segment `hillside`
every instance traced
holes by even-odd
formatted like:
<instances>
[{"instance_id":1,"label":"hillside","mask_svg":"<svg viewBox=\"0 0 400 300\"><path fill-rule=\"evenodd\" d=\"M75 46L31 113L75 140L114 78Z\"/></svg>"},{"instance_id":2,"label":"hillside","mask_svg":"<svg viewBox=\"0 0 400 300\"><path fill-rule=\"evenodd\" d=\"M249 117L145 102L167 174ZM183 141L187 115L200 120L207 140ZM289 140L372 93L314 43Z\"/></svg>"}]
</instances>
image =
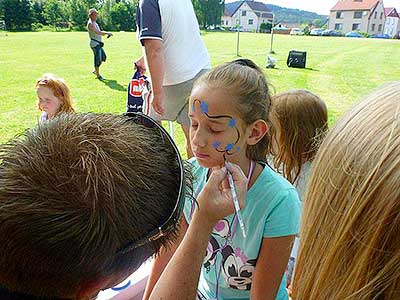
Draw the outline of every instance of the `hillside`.
<instances>
[{"instance_id":1,"label":"hillside","mask_svg":"<svg viewBox=\"0 0 400 300\"><path fill-rule=\"evenodd\" d=\"M276 21L281 22L287 24L294 24L313 23L314 20L321 20L321 25L326 23L328 17L324 15L320 15L316 13L297 9L286 8L269 4L265 4L275 15Z\"/></svg>"}]
</instances>

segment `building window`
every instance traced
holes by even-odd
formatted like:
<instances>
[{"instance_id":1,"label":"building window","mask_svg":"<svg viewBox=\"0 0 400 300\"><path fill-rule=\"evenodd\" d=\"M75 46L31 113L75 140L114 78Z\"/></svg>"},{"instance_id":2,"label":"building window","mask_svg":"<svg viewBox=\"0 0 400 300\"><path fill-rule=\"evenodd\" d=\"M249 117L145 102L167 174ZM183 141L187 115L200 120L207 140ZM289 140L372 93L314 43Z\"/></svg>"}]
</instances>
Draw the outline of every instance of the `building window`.
<instances>
[{"instance_id":1,"label":"building window","mask_svg":"<svg viewBox=\"0 0 400 300\"><path fill-rule=\"evenodd\" d=\"M337 12L336 13L336 18L339 19L343 19L344 15L343 17L343 12L339 11Z\"/></svg>"},{"instance_id":2,"label":"building window","mask_svg":"<svg viewBox=\"0 0 400 300\"><path fill-rule=\"evenodd\" d=\"M253 25L253 19L249 19L248 21L248 25Z\"/></svg>"},{"instance_id":3,"label":"building window","mask_svg":"<svg viewBox=\"0 0 400 300\"><path fill-rule=\"evenodd\" d=\"M343 28L343 24L341 23L336 23L335 26L335 30L340 30L340 32Z\"/></svg>"},{"instance_id":4,"label":"building window","mask_svg":"<svg viewBox=\"0 0 400 300\"><path fill-rule=\"evenodd\" d=\"M247 11L245 10L242 11L242 16L246 16Z\"/></svg>"},{"instance_id":5,"label":"building window","mask_svg":"<svg viewBox=\"0 0 400 300\"><path fill-rule=\"evenodd\" d=\"M379 24L378 29L379 32L383 31L382 30L382 24Z\"/></svg>"},{"instance_id":6,"label":"building window","mask_svg":"<svg viewBox=\"0 0 400 300\"><path fill-rule=\"evenodd\" d=\"M238 19L236 19L236 24L239 25L240 24L240 20Z\"/></svg>"},{"instance_id":7,"label":"building window","mask_svg":"<svg viewBox=\"0 0 400 300\"><path fill-rule=\"evenodd\" d=\"M375 12L374 17L375 20L377 17L377 12Z\"/></svg>"},{"instance_id":8,"label":"building window","mask_svg":"<svg viewBox=\"0 0 400 300\"><path fill-rule=\"evenodd\" d=\"M374 31L375 31L375 24L372 24L371 30Z\"/></svg>"},{"instance_id":9,"label":"building window","mask_svg":"<svg viewBox=\"0 0 400 300\"><path fill-rule=\"evenodd\" d=\"M354 12L354 19L361 19L362 17L362 11L358 11Z\"/></svg>"},{"instance_id":10,"label":"building window","mask_svg":"<svg viewBox=\"0 0 400 300\"><path fill-rule=\"evenodd\" d=\"M381 12L380 17L381 21L383 18L383 12Z\"/></svg>"},{"instance_id":11,"label":"building window","mask_svg":"<svg viewBox=\"0 0 400 300\"><path fill-rule=\"evenodd\" d=\"M352 29L353 31L361 29L360 28L360 24L359 23L355 23L352 25Z\"/></svg>"},{"instance_id":12,"label":"building window","mask_svg":"<svg viewBox=\"0 0 400 300\"><path fill-rule=\"evenodd\" d=\"M226 24L224 25L228 25L228 20L226 20Z\"/></svg>"}]
</instances>

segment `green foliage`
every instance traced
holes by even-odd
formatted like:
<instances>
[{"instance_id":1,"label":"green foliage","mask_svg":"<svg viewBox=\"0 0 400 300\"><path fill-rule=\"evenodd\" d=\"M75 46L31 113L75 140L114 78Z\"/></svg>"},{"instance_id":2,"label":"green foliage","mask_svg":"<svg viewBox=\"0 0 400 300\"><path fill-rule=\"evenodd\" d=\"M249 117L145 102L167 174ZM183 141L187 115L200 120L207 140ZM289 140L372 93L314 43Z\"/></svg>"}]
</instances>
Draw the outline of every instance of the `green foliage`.
<instances>
[{"instance_id":1,"label":"green foliage","mask_svg":"<svg viewBox=\"0 0 400 300\"><path fill-rule=\"evenodd\" d=\"M88 11L89 3L86 2L88 1L82 0L77 0L75 1L68 1L66 5L66 9L67 13L69 16L73 28L80 30L84 30L86 26L87 18L88 20Z\"/></svg>"},{"instance_id":2,"label":"green foliage","mask_svg":"<svg viewBox=\"0 0 400 300\"><path fill-rule=\"evenodd\" d=\"M52 25L55 27L63 23L66 23L67 19L65 15L65 13L64 2L61 2L57 0L48 0L43 3L43 12L42 14L45 19L47 23Z\"/></svg>"},{"instance_id":3,"label":"green foliage","mask_svg":"<svg viewBox=\"0 0 400 300\"><path fill-rule=\"evenodd\" d=\"M326 24L326 20L318 19L314 19L312 22L312 23L314 26L314 27L318 28L322 28L322 26Z\"/></svg>"},{"instance_id":4,"label":"green foliage","mask_svg":"<svg viewBox=\"0 0 400 300\"><path fill-rule=\"evenodd\" d=\"M116 24L117 30L124 31L134 31L136 28L136 21L135 17L136 13L136 3L122 1L112 6L110 14L112 23Z\"/></svg>"},{"instance_id":5,"label":"green foliage","mask_svg":"<svg viewBox=\"0 0 400 300\"><path fill-rule=\"evenodd\" d=\"M0 14L4 17L8 30L31 30L31 25L33 21L33 13L30 1L28 0L2 0L0 3L0 9L1 13Z\"/></svg>"},{"instance_id":6,"label":"green foliage","mask_svg":"<svg viewBox=\"0 0 400 300\"><path fill-rule=\"evenodd\" d=\"M0 17L5 19L8 30L32 30L36 31L49 29L51 30L63 28L72 28L78 30L85 30L88 17L88 10L91 8L96 8L100 11L98 21L102 29L107 30L117 30L132 31L136 29L136 24L135 19L138 0L42 0L0 0ZM53 28L46 26L50 24Z\"/></svg>"},{"instance_id":7,"label":"green foliage","mask_svg":"<svg viewBox=\"0 0 400 300\"><path fill-rule=\"evenodd\" d=\"M99 12L98 22L103 30L117 30L116 25L117 24L113 24L113 22L111 18L111 12L112 6L116 4L115 0L105 0L103 3Z\"/></svg>"},{"instance_id":8,"label":"green foliage","mask_svg":"<svg viewBox=\"0 0 400 300\"><path fill-rule=\"evenodd\" d=\"M32 7L33 18L35 23L41 23L42 25L46 25L48 24L42 13L43 9L43 1L39 0L35 1L34 0ZM33 30L37 30L37 25L33 24L32 23L32 28Z\"/></svg>"},{"instance_id":9,"label":"green foliage","mask_svg":"<svg viewBox=\"0 0 400 300\"><path fill-rule=\"evenodd\" d=\"M271 32L272 26L272 24L270 23L261 23L260 26L260 32L262 33Z\"/></svg>"},{"instance_id":10,"label":"green foliage","mask_svg":"<svg viewBox=\"0 0 400 300\"><path fill-rule=\"evenodd\" d=\"M221 17L224 11L225 4L225 0L192 0L193 4L198 21L200 26L204 28L211 26L216 26L221 24Z\"/></svg>"},{"instance_id":11,"label":"green foliage","mask_svg":"<svg viewBox=\"0 0 400 300\"><path fill-rule=\"evenodd\" d=\"M310 35L310 33L311 31L309 26L307 24L304 28L304 30L303 30L305 35Z\"/></svg>"}]
</instances>

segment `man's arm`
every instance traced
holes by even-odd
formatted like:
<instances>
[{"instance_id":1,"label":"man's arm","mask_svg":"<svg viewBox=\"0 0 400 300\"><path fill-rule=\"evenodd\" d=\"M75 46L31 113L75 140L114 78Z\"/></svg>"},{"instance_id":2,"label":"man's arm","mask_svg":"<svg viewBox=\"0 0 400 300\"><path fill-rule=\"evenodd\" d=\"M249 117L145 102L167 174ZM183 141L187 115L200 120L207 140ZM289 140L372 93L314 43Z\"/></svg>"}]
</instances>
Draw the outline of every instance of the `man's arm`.
<instances>
[{"instance_id":1,"label":"man's arm","mask_svg":"<svg viewBox=\"0 0 400 300\"><path fill-rule=\"evenodd\" d=\"M161 115L164 113L163 103L164 94L163 90L164 70L164 51L163 44L162 40L156 39L144 39L143 42L147 62L150 74L151 81L153 93L152 105L154 109L157 113Z\"/></svg>"},{"instance_id":2,"label":"man's arm","mask_svg":"<svg viewBox=\"0 0 400 300\"><path fill-rule=\"evenodd\" d=\"M103 30L98 30L92 25L94 24L89 23L88 26L88 30L95 32L96 34L104 36L105 35L111 36L114 35L110 32L102 31Z\"/></svg>"}]
</instances>

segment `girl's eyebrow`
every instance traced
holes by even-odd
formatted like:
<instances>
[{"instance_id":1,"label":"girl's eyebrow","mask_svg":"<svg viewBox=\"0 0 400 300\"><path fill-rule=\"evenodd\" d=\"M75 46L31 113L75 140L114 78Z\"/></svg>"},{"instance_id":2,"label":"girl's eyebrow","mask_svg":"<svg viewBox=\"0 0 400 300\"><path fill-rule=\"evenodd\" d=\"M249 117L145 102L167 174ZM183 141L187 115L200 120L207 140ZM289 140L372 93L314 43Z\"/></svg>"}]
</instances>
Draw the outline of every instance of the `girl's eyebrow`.
<instances>
[{"instance_id":1,"label":"girl's eyebrow","mask_svg":"<svg viewBox=\"0 0 400 300\"><path fill-rule=\"evenodd\" d=\"M223 125L225 123L223 119L222 118L220 119L215 119L211 118L206 115L207 117L207 121L214 124L219 125ZM193 114L188 114L189 118L195 118L197 117ZM224 116L223 116L224 118L226 117Z\"/></svg>"}]
</instances>

